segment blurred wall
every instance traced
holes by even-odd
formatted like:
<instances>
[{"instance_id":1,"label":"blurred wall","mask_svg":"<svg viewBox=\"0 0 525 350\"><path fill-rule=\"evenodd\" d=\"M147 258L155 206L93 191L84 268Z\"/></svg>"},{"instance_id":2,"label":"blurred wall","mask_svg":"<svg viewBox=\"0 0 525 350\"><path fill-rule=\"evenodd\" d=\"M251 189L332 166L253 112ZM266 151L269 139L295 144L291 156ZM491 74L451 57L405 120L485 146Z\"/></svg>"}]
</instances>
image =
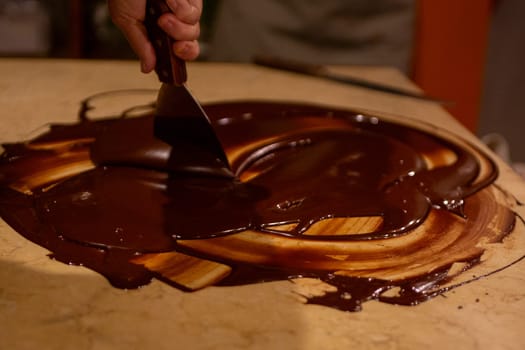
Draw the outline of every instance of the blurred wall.
<instances>
[{"instance_id":1,"label":"blurred wall","mask_svg":"<svg viewBox=\"0 0 525 350\"><path fill-rule=\"evenodd\" d=\"M525 0L499 0L495 7L490 36L490 43L485 75L483 99L479 124L478 135L483 135L496 132L507 138L510 148L510 156L513 161L525 162L525 15Z\"/></svg>"}]
</instances>

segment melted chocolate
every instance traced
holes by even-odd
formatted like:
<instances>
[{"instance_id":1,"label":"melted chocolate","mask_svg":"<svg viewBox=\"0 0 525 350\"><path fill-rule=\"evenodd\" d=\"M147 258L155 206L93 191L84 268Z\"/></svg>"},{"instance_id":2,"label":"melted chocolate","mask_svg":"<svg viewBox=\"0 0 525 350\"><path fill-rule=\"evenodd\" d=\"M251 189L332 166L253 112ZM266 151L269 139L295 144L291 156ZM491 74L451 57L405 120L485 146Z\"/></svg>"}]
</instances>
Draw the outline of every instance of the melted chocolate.
<instances>
[{"instance_id":1,"label":"melted chocolate","mask_svg":"<svg viewBox=\"0 0 525 350\"><path fill-rule=\"evenodd\" d=\"M247 102L209 105L205 107L235 172L235 178L209 176L204 173L172 172L169 146L153 137L153 119L151 115L127 119L82 120L75 125L55 125L46 133L26 144L7 145L0 161L0 214L10 225L27 238L49 249L52 257L66 263L83 265L101 273L116 287L135 288L157 277L175 285L179 283L133 261L138 257L172 251L227 265L233 269L218 285L234 285L300 277L318 278L337 287L339 292L311 298L309 302L350 310L359 310L363 301L374 299L390 303L413 305L434 296L438 286L448 279L447 272L453 262L448 261L432 270L399 280L366 277L366 271L352 275L326 265L309 265L310 257L306 251L287 250L266 256L266 263L199 248L200 242L211 241L249 232L294 242L309 241L327 245L342 242L384 242L413 234L426 220L431 211L437 212L443 227L459 219L468 221L468 214L463 209L466 200L491 183L498 176L495 166L487 159L488 175L480 176L480 164L475 155L459 145L416 129L348 111L301 105ZM17 183L48 168L59 171L61 155L81 153L95 165L92 169L39 182L23 195ZM323 232L311 234L310 230L318 223L332 218L372 217L381 219L374 229L348 232L330 224ZM414 248L398 248L390 259L399 258L439 238L430 238ZM497 239L511 231L514 218L510 216ZM396 287L401 289L395 297L386 297L382 293ZM482 252L478 250L468 256L470 262L476 262ZM453 155L453 160L440 156L445 151ZM429 227L432 237L440 236Z\"/></svg>"}]
</instances>

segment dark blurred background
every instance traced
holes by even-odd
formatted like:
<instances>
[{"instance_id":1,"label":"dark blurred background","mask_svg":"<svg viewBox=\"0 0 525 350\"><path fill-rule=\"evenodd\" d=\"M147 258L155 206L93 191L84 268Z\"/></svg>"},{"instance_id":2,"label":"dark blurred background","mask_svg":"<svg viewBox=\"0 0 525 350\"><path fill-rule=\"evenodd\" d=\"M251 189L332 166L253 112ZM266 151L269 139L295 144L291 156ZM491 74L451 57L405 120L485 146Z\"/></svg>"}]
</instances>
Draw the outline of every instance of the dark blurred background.
<instances>
[{"instance_id":1,"label":"dark blurred background","mask_svg":"<svg viewBox=\"0 0 525 350\"><path fill-rule=\"evenodd\" d=\"M525 34L525 0L439 0L413 0L413 31L407 43L410 59L404 72L429 94L438 96L456 101L456 105L449 108L450 112L469 129L480 136L495 133L496 137L488 140L496 146L508 146L513 161L525 162L525 138L521 135L525 125L525 110L521 99L525 91L525 42L522 38ZM120 32L111 22L105 0L0 0L0 57L36 57L102 59L136 59ZM212 42L213 33L218 31L214 26L224 0L204 0L201 41L203 52L201 60L213 59L214 55ZM364 64L368 63L348 60L348 64ZM365 0L370 4L380 0ZM398 3L411 3L399 0Z\"/></svg>"},{"instance_id":2,"label":"dark blurred background","mask_svg":"<svg viewBox=\"0 0 525 350\"><path fill-rule=\"evenodd\" d=\"M112 23L108 13L106 0L0 0L0 56L29 57L86 58L117 59L136 59L121 33ZM205 39L217 2L213 1L207 1L202 20L203 28L202 38Z\"/></svg>"}]
</instances>

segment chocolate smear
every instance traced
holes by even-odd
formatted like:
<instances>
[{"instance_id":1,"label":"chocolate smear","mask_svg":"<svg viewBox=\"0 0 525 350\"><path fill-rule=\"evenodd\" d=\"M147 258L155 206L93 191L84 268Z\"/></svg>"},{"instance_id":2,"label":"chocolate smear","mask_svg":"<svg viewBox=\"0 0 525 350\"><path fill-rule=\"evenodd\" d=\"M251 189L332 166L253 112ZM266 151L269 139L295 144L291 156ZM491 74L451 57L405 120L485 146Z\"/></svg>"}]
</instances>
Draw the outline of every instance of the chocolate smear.
<instances>
[{"instance_id":1,"label":"chocolate smear","mask_svg":"<svg viewBox=\"0 0 525 350\"><path fill-rule=\"evenodd\" d=\"M452 279L451 268L456 262L465 264L465 271L480 261L483 251L478 242L500 242L514 228L515 214L497 203L491 184L497 176L497 168L487 156L467 143L434 135L424 130L352 111L302 104L245 101L213 104L204 106L228 157L236 178L172 171L168 167L170 146L153 137L153 118L151 112L132 118L111 117L92 121L83 116L77 124L52 126L49 131L27 142L5 145L0 161L0 214L5 221L26 238L50 250L52 257L65 263L85 266L102 274L117 288L137 288L157 278L185 290L194 290L211 285L237 285L305 277L316 278L336 287L338 291L311 298L307 302L350 311L360 310L363 302L373 299L392 304L415 305L447 290L441 288ZM487 210L497 211L500 218L495 224L486 222ZM200 266L206 266L205 282L194 282L203 278ZM189 270L196 278L187 277Z\"/></svg>"}]
</instances>

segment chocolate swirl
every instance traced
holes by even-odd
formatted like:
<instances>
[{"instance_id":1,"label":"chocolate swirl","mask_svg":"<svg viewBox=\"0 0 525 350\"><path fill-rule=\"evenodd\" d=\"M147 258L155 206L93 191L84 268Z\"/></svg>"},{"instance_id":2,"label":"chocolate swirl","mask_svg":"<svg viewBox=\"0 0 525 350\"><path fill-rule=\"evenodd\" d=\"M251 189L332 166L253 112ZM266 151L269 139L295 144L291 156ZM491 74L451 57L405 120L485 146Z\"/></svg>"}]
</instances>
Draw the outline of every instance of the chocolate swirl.
<instances>
[{"instance_id":1,"label":"chocolate swirl","mask_svg":"<svg viewBox=\"0 0 525 350\"><path fill-rule=\"evenodd\" d=\"M46 133L27 143L6 145L0 164L1 174L0 211L3 218L25 237L51 250L53 258L68 263L81 264L101 273L116 287L135 288L156 277L183 289L194 290L210 285L234 285L300 277L318 278L338 288L337 292L314 298L309 301L349 310L358 310L363 301L373 298L392 303L414 304L434 296L441 286L451 278L450 269L454 263L476 264L483 252L480 242L497 242L510 232L514 223L514 214L497 200L498 194L489 184L497 177L497 168L483 153L461 140L433 135L429 132L374 116L318 106L256 102L237 102L205 106L236 175L235 179L169 172L166 167L170 154L169 146L153 138L151 114L133 118L111 118L94 121L84 118L74 125L55 125ZM399 288L395 297L384 293Z\"/></svg>"}]
</instances>

